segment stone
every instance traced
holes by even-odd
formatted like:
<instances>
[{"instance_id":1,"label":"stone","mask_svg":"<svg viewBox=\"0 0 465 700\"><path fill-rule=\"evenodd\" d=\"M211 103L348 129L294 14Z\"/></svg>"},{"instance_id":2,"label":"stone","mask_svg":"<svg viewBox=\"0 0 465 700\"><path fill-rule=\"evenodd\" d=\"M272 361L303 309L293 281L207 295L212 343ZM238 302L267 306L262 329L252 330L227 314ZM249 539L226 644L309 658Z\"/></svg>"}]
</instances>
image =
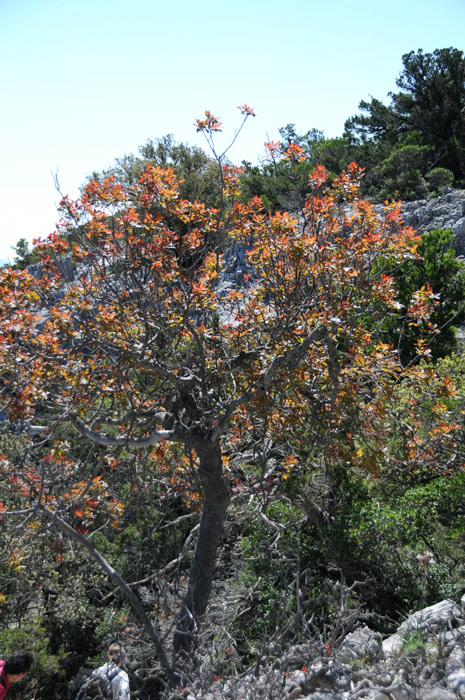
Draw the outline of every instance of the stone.
<instances>
[{"instance_id":1,"label":"stone","mask_svg":"<svg viewBox=\"0 0 465 700\"><path fill-rule=\"evenodd\" d=\"M456 228L458 222L462 220L465 215L465 191L456 189L448 193L432 199L425 199L402 203L403 218L406 224L410 225L420 233L437 228Z\"/></svg>"},{"instance_id":2,"label":"stone","mask_svg":"<svg viewBox=\"0 0 465 700\"><path fill-rule=\"evenodd\" d=\"M465 698L465 669L461 669L463 670L458 670L451 673L447 676L447 684L448 688L452 689L460 698Z\"/></svg>"},{"instance_id":3,"label":"stone","mask_svg":"<svg viewBox=\"0 0 465 700\"><path fill-rule=\"evenodd\" d=\"M383 641L382 647L385 655L391 655L399 652L405 639L410 635L417 635L423 638L434 632L441 630L446 630L450 627L457 627L458 623L463 622L463 611L455 602L446 599L432 606L430 606L411 615L401 624L396 633Z\"/></svg>"},{"instance_id":4,"label":"stone","mask_svg":"<svg viewBox=\"0 0 465 700\"><path fill-rule=\"evenodd\" d=\"M459 606L452 600L446 599L436 604L423 609L411 615L402 623L398 629L398 633L403 634L406 632L417 631L428 633L447 627L449 623L456 623L452 626L457 627L456 622L463 622L463 612Z\"/></svg>"},{"instance_id":5,"label":"stone","mask_svg":"<svg viewBox=\"0 0 465 700\"><path fill-rule=\"evenodd\" d=\"M434 686L433 688L425 689L420 692L419 700L457 700L457 696L450 691L440 686Z\"/></svg>"},{"instance_id":6,"label":"stone","mask_svg":"<svg viewBox=\"0 0 465 700\"><path fill-rule=\"evenodd\" d=\"M335 700L334 694L329 692L322 692L318 691L308 695L299 697L299 700ZM337 696L337 700L349 700L349 693L345 693Z\"/></svg>"},{"instance_id":7,"label":"stone","mask_svg":"<svg viewBox=\"0 0 465 700\"><path fill-rule=\"evenodd\" d=\"M456 645L451 648L445 667L446 673L450 674L455 671L464 670L465 668L465 653L463 649Z\"/></svg>"},{"instance_id":8,"label":"stone","mask_svg":"<svg viewBox=\"0 0 465 700\"><path fill-rule=\"evenodd\" d=\"M380 634L372 630L364 625L346 636L337 652L338 660L347 663L356 659L361 659L372 660L378 655L381 649L382 642L382 638Z\"/></svg>"},{"instance_id":9,"label":"stone","mask_svg":"<svg viewBox=\"0 0 465 700\"><path fill-rule=\"evenodd\" d=\"M402 680L397 680L387 689L389 693L388 697L392 698L394 700L413 700L415 694L413 688L409 684Z\"/></svg>"},{"instance_id":10,"label":"stone","mask_svg":"<svg viewBox=\"0 0 465 700\"><path fill-rule=\"evenodd\" d=\"M404 223L411 226L420 234L424 233L433 229L453 229L455 234L455 246L458 255L465 255L465 190L453 189L436 198L416 200L409 202L402 202L402 208ZM381 212L384 205L376 205L376 211Z\"/></svg>"},{"instance_id":11,"label":"stone","mask_svg":"<svg viewBox=\"0 0 465 700\"><path fill-rule=\"evenodd\" d=\"M456 639L461 636L462 625L452 633L451 628L457 628L457 624L463 623L463 612L457 604L449 600L445 600L426 608L411 615L401 624L396 633L382 641L382 649L385 656L395 655L401 652L402 648L409 639L417 638L419 645L423 644L427 653L433 654L437 648L439 640L434 638L435 633L441 635L443 642L447 643L450 639L454 639L454 645ZM430 641L426 641L429 635L433 635Z\"/></svg>"},{"instance_id":12,"label":"stone","mask_svg":"<svg viewBox=\"0 0 465 700\"><path fill-rule=\"evenodd\" d=\"M386 638L382 643L382 651L385 656L396 655L399 653L404 642L404 637L400 634L396 633Z\"/></svg>"}]
</instances>

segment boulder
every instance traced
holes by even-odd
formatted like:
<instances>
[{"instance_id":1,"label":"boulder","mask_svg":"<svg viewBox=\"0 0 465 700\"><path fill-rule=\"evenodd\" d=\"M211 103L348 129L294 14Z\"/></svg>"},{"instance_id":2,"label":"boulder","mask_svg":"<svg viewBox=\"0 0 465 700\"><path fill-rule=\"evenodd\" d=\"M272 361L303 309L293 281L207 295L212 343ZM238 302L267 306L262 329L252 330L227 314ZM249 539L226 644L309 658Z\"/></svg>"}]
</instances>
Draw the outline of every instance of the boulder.
<instances>
[{"instance_id":1,"label":"boulder","mask_svg":"<svg viewBox=\"0 0 465 700\"><path fill-rule=\"evenodd\" d=\"M346 636L338 651L338 659L343 663L348 663L356 659L361 659L370 660L377 657L380 651L382 642L382 638L380 633L375 632L366 626L363 626Z\"/></svg>"},{"instance_id":2,"label":"boulder","mask_svg":"<svg viewBox=\"0 0 465 700\"><path fill-rule=\"evenodd\" d=\"M418 642L425 641L428 636L435 632L446 631L456 627L465 621L463 611L457 604L450 600L444 600L432 606L430 606L411 615L400 625L396 633L383 641L382 648L385 655L398 654L402 647L409 638L417 638Z\"/></svg>"}]
</instances>

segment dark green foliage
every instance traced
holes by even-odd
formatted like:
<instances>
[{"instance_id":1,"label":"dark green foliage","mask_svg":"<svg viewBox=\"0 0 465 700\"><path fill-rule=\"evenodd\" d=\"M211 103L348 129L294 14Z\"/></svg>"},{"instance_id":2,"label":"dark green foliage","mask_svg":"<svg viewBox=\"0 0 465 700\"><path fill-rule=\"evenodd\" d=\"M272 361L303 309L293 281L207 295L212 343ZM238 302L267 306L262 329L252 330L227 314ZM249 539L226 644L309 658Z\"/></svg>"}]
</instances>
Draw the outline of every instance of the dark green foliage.
<instances>
[{"instance_id":1,"label":"dark green foliage","mask_svg":"<svg viewBox=\"0 0 465 700\"><path fill-rule=\"evenodd\" d=\"M279 151L279 157L271 161L263 162L261 166L254 166L250 163L242 162L245 172L242 178L242 199L246 201L254 196L260 196L266 208L271 211L287 209L294 210L301 209L309 190L309 175L317 161L317 154L321 144L325 142L323 133L315 128L304 134L299 134L294 124L290 124L279 129L281 145ZM307 158L303 162L293 163L280 158L286 151L291 143L303 148L303 154Z\"/></svg>"},{"instance_id":2,"label":"dark green foliage","mask_svg":"<svg viewBox=\"0 0 465 700\"><path fill-rule=\"evenodd\" d=\"M298 133L294 124L290 124L279 129L280 141L279 157L271 162L264 162L259 166L243 161L245 172L242 178L242 199L246 201L256 195L261 197L266 209L273 211L286 210L297 211L301 209L310 190L309 176L317 164L323 165L333 176L338 175L350 162L354 161L359 153L344 137L327 139L321 131L312 129L304 134ZM290 162L282 157L291 143L303 149L302 156L306 158L301 162Z\"/></svg>"},{"instance_id":3,"label":"dark green foliage","mask_svg":"<svg viewBox=\"0 0 465 700\"><path fill-rule=\"evenodd\" d=\"M454 233L452 229L436 229L422 235L418 250L421 258L406 262L393 272L399 292L399 299L404 311L408 307L413 293L423 286L429 284L433 292L437 297L437 303L431 318L437 329L435 333L427 331L422 335L407 322L403 323L400 318L391 320L387 325L386 338L399 349L401 360L405 365L416 357L415 342L421 337L427 338L433 359L448 355L456 349L456 329L465 319L465 266L462 260L458 259L454 247Z\"/></svg>"},{"instance_id":4,"label":"dark green foliage","mask_svg":"<svg viewBox=\"0 0 465 700\"><path fill-rule=\"evenodd\" d=\"M317 533L309 524L301 510L289 504L276 502L266 509L266 520L254 517L248 521L246 535L241 542L243 569L238 585L241 590L248 590L248 609L241 612L237 626L233 623L236 642L240 652L246 656L251 648L279 635L290 625L293 635L298 635L302 630L295 626L293 622L297 609L301 602L296 582L301 578L308 586L319 550ZM303 595L307 598L308 590Z\"/></svg>"},{"instance_id":5,"label":"dark green foliage","mask_svg":"<svg viewBox=\"0 0 465 700\"><path fill-rule=\"evenodd\" d=\"M324 166L328 171L334 175L338 175L343 170L352 162L356 160L357 152L346 139L341 137L337 138L323 139L314 147L313 154L312 165L318 163Z\"/></svg>"},{"instance_id":6,"label":"dark green foliage","mask_svg":"<svg viewBox=\"0 0 465 700\"><path fill-rule=\"evenodd\" d=\"M370 102L362 100L358 106L362 113L346 120L344 137L357 148L371 142L372 146L370 153L360 151L359 163L369 170L376 169L371 175L368 192L373 197L380 200L395 193L399 198L414 199L426 194L428 187L424 179L430 172L439 167L451 172L456 186L465 183L465 115L463 108L465 97L465 57L462 51L452 48L447 48L428 53L412 51L402 57L404 69L397 81L400 92L390 93L391 103L387 106L377 99L371 98ZM424 149L420 162L407 164L407 175L403 178L401 170L397 170L398 178L389 175L392 157L407 146ZM429 184L429 192L437 194L438 184ZM391 179L387 186L385 180L386 176ZM448 177L446 187L451 184Z\"/></svg>"},{"instance_id":7,"label":"dark green foliage","mask_svg":"<svg viewBox=\"0 0 465 700\"><path fill-rule=\"evenodd\" d=\"M26 674L19 686L24 697L34 697L41 698L54 697L54 692L61 686L64 693L66 692L66 667L68 662L67 657L68 653L64 650L59 650L55 653L51 653L50 648L51 638L41 617L36 617L27 621L22 621L13 628L5 628L0 631L0 640L1 656L5 659L16 651L23 649L33 653L35 662L30 672Z\"/></svg>"},{"instance_id":8,"label":"dark green foliage","mask_svg":"<svg viewBox=\"0 0 465 700\"><path fill-rule=\"evenodd\" d=\"M385 105L379 100L372 97L370 103L363 100L359 103L359 108L364 114L351 117L345 122L345 137L355 144L369 140L376 142L386 144L391 147L395 146L398 141L398 132L402 127L402 123L399 116L393 109Z\"/></svg>"},{"instance_id":9,"label":"dark green foliage","mask_svg":"<svg viewBox=\"0 0 465 700\"><path fill-rule=\"evenodd\" d=\"M465 57L462 51L452 48L436 50L432 53L425 53L421 50L410 52L402 57L404 69L396 83L402 91L392 95L393 108L402 120L406 130L416 131L420 134L422 142L433 146L437 155L436 165L450 169L458 180L465 176L465 115L463 109L465 97Z\"/></svg>"},{"instance_id":10,"label":"dark green foliage","mask_svg":"<svg viewBox=\"0 0 465 700\"><path fill-rule=\"evenodd\" d=\"M410 144L401 146L393 150L387 158L383 161L378 169L378 176L382 185L378 195L380 200L393 200L402 192L402 198L407 200L420 199L426 197L428 190L424 175L428 168L428 161L431 149L426 146L421 146Z\"/></svg>"},{"instance_id":11,"label":"dark green foliage","mask_svg":"<svg viewBox=\"0 0 465 700\"><path fill-rule=\"evenodd\" d=\"M324 141L324 135L322 131L314 128L308 131L304 134L299 134L296 129L295 124L288 124L284 127L279 128L279 133L281 138L282 150L286 151L291 144L295 144L303 148L308 157L310 157L321 142Z\"/></svg>"},{"instance_id":12,"label":"dark green foliage","mask_svg":"<svg viewBox=\"0 0 465 700\"><path fill-rule=\"evenodd\" d=\"M177 143L172 134L156 139L149 139L144 145L139 147L139 155L128 154L116 159L114 166L102 173L93 173L89 179L99 179L108 175L115 175L120 183L127 187L135 185L145 168L149 164L161 167L173 167L177 176L181 179L180 188L181 197L194 201L204 202L207 206L219 206L218 191L219 172L217 163L208 156L201 148L181 143Z\"/></svg>"},{"instance_id":13,"label":"dark green foliage","mask_svg":"<svg viewBox=\"0 0 465 700\"><path fill-rule=\"evenodd\" d=\"M246 162L241 165L246 169L242 179L242 197L245 202L255 195L261 197L265 208L270 211L283 210L289 209L295 211L300 210L303 205L309 190L308 177L311 170L308 163L292 164L282 161L277 163L254 166Z\"/></svg>"},{"instance_id":14,"label":"dark green foliage","mask_svg":"<svg viewBox=\"0 0 465 700\"><path fill-rule=\"evenodd\" d=\"M366 170L361 192L374 201L398 199L409 200L438 196L448 187L465 185L465 55L453 47L428 53L412 51L402 57L403 70L396 82L401 92L388 94L391 100L389 106L373 96L370 101L362 100L359 105L361 113L347 119L343 137L326 139L321 131L313 128L302 135L293 123L279 129L283 154L291 142L304 149L305 162L293 165L282 161L254 166L245 162L246 171L243 178L245 196L261 195L266 207L273 210L283 208L299 209L308 190L307 175L318 162L323 165L332 173L338 173L353 160Z\"/></svg>"},{"instance_id":15,"label":"dark green foliage","mask_svg":"<svg viewBox=\"0 0 465 700\"><path fill-rule=\"evenodd\" d=\"M426 485L407 490L404 494L394 493L387 499L381 482L370 489L367 497L346 505L331 527L335 529L330 540L332 547L336 546L338 561L349 580L360 578L372 581L367 601L381 612L394 615L401 610L415 609L435 602L445 597L457 598L461 590L463 573L465 569L465 522L463 510L463 495L465 491L465 474L463 469L454 475L440 478Z\"/></svg>"},{"instance_id":16,"label":"dark green foliage","mask_svg":"<svg viewBox=\"0 0 465 700\"><path fill-rule=\"evenodd\" d=\"M444 190L452 186L454 179L453 173L446 168L439 168L434 168L427 173L426 178L428 184L428 188L432 196L438 196L443 193Z\"/></svg>"},{"instance_id":17,"label":"dark green foliage","mask_svg":"<svg viewBox=\"0 0 465 700\"><path fill-rule=\"evenodd\" d=\"M35 264L39 262L40 258L38 254L32 250L30 250L28 241L24 238L20 238L15 247L15 252L16 256L14 260L13 269L25 269L27 266Z\"/></svg>"},{"instance_id":18,"label":"dark green foliage","mask_svg":"<svg viewBox=\"0 0 465 700\"><path fill-rule=\"evenodd\" d=\"M275 639L283 635L296 640L302 635L336 625L341 611L339 598L344 590L352 587L345 604L357 617L369 612L379 617L380 630L384 628L383 618L397 620L408 612L447 597L457 599L461 594L465 569L465 512L463 508L463 495L465 491L465 473L462 469L454 475L440 478L427 485L399 491L385 488L383 480L373 482L360 475L347 475L334 497L327 523L320 530L311 524L300 509L288 504L276 503L265 511L270 522L255 519L249 523L247 536L241 541L245 567L239 585L249 590L246 609L240 616L234 634L239 651L247 656L247 650L269 639Z\"/></svg>"}]
</instances>

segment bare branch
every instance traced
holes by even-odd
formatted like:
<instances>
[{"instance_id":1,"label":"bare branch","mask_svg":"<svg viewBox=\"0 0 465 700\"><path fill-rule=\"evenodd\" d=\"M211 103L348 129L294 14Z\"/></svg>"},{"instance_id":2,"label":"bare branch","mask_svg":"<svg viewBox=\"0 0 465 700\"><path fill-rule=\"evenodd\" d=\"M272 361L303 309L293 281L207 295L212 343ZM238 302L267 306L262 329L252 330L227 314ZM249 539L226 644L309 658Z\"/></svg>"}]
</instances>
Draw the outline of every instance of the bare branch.
<instances>
[{"instance_id":1,"label":"bare branch","mask_svg":"<svg viewBox=\"0 0 465 700\"><path fill-rule=\"evenodd\" d=\"M174 682L174 672L168 660L162 643L156 631L146 613L139 599L128 585L123 579L85 536L78 532L65 521L55 512L42 505L39 507L43 514L61 530L68 534L71 538L87 550L92 557L112 580L114 581L137 612L143 624L146 631L153 643L159 659L170 682Z\"/></svg>"},{"instance_id":2,"label":"bare branch","mask_svg":"<svg viewBox=\"0 0 465 700\"><path fill-rule=\"evenodd\" d=\"M73 416L70 420L73 425L83 436L96 443L105 446L124 446L141 448L156 444L164 440L176 440L176 435L174 430L158 430L143 438L132 438L128 436L110 436L96 431L87 426L79 417Z\"/></svg>"}]
</instances>

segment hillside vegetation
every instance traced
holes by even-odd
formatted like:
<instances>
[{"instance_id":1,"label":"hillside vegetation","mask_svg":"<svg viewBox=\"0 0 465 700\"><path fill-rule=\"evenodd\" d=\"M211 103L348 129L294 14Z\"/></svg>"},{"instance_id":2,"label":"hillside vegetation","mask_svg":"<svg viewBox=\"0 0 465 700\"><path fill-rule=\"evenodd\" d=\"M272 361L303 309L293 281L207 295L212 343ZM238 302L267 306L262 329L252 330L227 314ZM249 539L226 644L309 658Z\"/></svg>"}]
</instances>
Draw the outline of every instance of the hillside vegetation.
<instances>
[{"instance_id":1,"label":"hillside vegetation","mask_svg":"<svg viewBox=\"0 0 465 700\"><path fill-rule=\"evenodd\" d=\"M304 200L308 190L308 172L318 163L322 164L331 172L337 174L353 160L367 170L362 186L362 193L374 202L395 199L411 200L438 194L447 186L463 187L465 183L465 60L463 52L453 48L424 53L421 49L402 56L403 70L396 82L400 90L387 96L390 101L387 105L378 98L371 97L370 101L362 100L359 105L361 113L347 118L343 135L338 138L325 138L321 131L312 129L303 134L298 133L294 123L280 129L281 140L273 145L270 161L260 166L247 165L246 190L248 195L259 194L270 207L297 207ZM297 164L290 177L289 167L275 156L285 153L291 143L299 147L293 154Z\"/></svg>"},{"instance_id":2,"label":"hillside vegetation","mask_svg":"<svg viewBox=\"0 0 465 700\"><path fill-rule=\"evenodd\" d=\"M452 230L434 230L420 237L403 223L400 202L387 202L379 214L371 201L413 194L405 158L430 196L445 185L464 183L463 113L455 111L465 68L462 52L447 50L406 55L397 93L387 108L375 100L360 107L369 115L350 118L342 139L328 140L314 131L300 138L291 125L282 130L283 142L267 144L267 163L237 168L215 151L215 134L222 125L209 111L196 125L208 140L211 155L165 138L148 142L137 156L124 156L110 172L93 174L75 202L64 196L58 230L31 250L22 241L16 266L0 270L0 351L3 430L0 435L0 603L3 622L0 643L3 655L23 645L38 658L28 689L35 698L71 697L70 684L82 666L96 666L107 644L117 638L128 648L132 690L141 698L165 697L199 677L224 680L273 662L291 646L306 641L331 654L362 621L385 635L410 611L445 598L461 599L465 569L465 481L464 426L465 362L454 334L465 313L465 267L455 254ZM73 280L64 274L64 260L75 270ZM255 114L242 105L243 124ZM444 97L440 118L436 113L438 93Z\"/></svg>"}]
</instances>

